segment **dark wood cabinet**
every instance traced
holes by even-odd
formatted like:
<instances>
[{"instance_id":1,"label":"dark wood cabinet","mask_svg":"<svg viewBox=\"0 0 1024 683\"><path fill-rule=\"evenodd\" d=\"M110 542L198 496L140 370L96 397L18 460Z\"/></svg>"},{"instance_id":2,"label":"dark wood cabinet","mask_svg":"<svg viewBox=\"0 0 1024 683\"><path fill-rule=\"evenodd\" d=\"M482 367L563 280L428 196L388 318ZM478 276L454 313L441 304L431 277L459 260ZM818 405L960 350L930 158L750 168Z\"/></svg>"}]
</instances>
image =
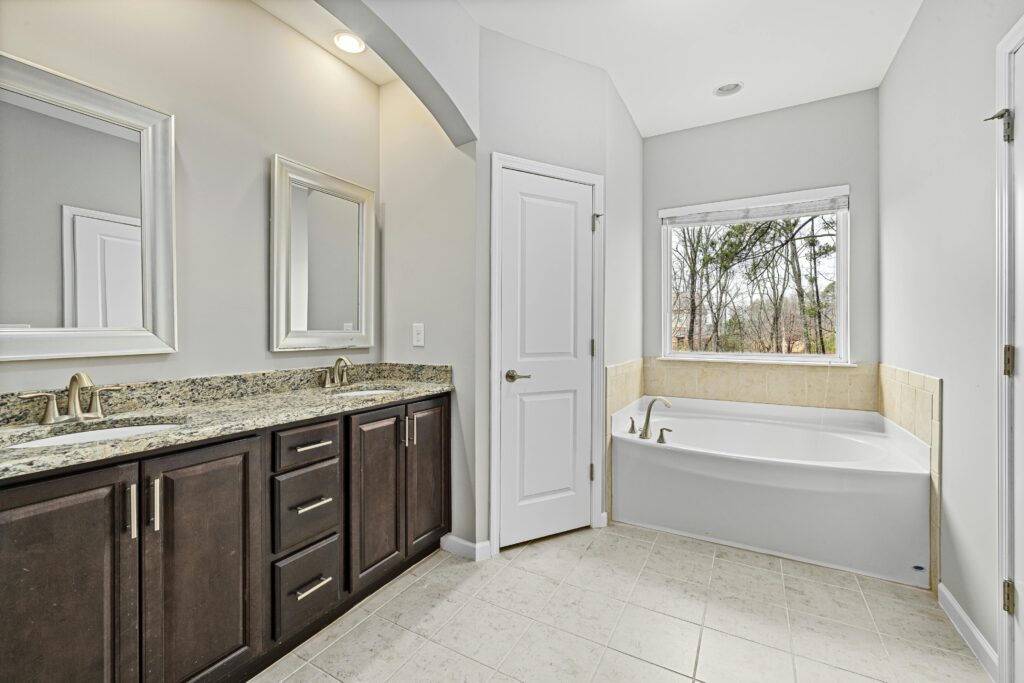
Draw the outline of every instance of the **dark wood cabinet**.
<instances>
[{"instance_id":1,"label":"dark wood cabinet","mask_svg":"<svg viewBox=\"0 0 1024 683\"><path fill-rule=\"evenodd\" d=\"M260 653L265 599L258 590L261 559L260 484L261 439L249 438L142 462L142 481L147 491L142 538L143 665L145 681L175 682L200 678L215 679Z\"/></svg>"},{"instance_id":2,"label":"dark wood cabinet","mask_svg":"<svg viewBox=\"0 0 1024 683\"><path fill-rule=\"evenodd\" d=\"M0 679L12 681L138 681L139 635L137 624L138 594L138 539L133 537L131 520L132 496L137 496L137 465L132 463L5 490L0 498Z\"/></svg>"},{"instance_id":3,"label":"dark wood cabinet","mask_svg":"<svg viewBox=\"0 0 1024 683\"><path fill-rule=\"evenodd\" d=\"M407 455L407 547L410 556L415 556L427 548L436 547L441 538L450 528L450 447L448 401L444 398L437 398L409 404L407 409L412 435Z\"/></svg>"},{"instance_id":4,"label":"dark wood cabinet","mask_svg":"<svg viewBox=\"0 0 1024 683\"><path fill-rule=\"evenodd\" d=\"M349 445L350 567L352 592L356 593L378 582L406 558L406 453L405 440L408 434L405 406L394 406L349 417Z\"/></svg>"},{"instance_id":5,"label":"dark wood cabinet","mask_svg":"<svg viewBox=\"0 0 1024 683\"><path fill-rule=\"evenodd\" d=\"M268 428L254 436L163 454L140 454L131 462L0 488L0 681L105 681L113 683L244 680L298 644L436 547L450 528L450 402L447 395L357 413Z\"/></svg>"}]
</instances>

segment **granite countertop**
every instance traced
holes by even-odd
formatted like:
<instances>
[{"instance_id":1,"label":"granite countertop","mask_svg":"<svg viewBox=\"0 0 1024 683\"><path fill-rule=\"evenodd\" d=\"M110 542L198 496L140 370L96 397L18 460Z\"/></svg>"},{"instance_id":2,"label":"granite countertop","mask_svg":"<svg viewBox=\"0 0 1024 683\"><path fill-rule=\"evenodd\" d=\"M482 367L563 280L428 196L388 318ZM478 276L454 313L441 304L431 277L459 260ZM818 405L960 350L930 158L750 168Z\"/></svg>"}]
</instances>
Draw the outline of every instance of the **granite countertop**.
<instances>
[{"instance_id":1,"label":"granite countertop","mask_svg":"<svg viewBox=\"0 0 1024 683\"><path fill-rule=\"evenodd\" d=\"M158 449L179 446L344 412L353 412L453 391L451 381L437 378L441 381L412 381L384 380L357 382L338 388L299 388L294 390L225 399L219 398L189 404L136 409L109 415L101 420L45 426L36 425L0 427L0 483L90 465ZM177 426L162 431L112 440L54 446L11 448L14 444L69 433L116 427L172 423ZM365 396L339 396L341 392L367 389L394 389L393 393Z\"/></svg>"}]
</instances>

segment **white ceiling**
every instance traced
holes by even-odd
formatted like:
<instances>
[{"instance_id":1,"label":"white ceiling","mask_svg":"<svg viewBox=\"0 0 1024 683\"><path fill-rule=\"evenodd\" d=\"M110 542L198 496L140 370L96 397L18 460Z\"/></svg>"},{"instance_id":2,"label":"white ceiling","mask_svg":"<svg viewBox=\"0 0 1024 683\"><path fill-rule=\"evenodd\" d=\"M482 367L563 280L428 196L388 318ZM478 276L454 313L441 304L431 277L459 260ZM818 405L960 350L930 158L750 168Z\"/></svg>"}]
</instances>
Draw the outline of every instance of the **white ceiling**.
<instances>
[{"instance_id":1,"label":"white ceiling","mask_svg":"<svg viewBox=\"0 0 1024 683\"><path fill-rule=\"evenodd\" d=\"M480 25L508 36L607 70L644 137L731 119L876 87L880 83L923 0L458 0ZM744 82L743 91L728 98L711 94L718 85L735 81Z\"/></svg>"}]
</instances>

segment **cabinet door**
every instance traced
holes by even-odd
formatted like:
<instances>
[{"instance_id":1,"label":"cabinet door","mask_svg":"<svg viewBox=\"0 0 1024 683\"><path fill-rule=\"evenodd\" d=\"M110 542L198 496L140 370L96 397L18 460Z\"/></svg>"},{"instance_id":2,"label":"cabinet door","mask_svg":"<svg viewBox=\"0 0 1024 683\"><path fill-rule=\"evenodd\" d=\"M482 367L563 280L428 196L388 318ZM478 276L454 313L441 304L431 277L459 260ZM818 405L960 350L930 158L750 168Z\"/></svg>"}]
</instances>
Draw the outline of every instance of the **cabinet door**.
<instances>
[{"instance_id":1,"label":"cabinet door","mask_svg":"<svg viewBox=\"0 0 1024 683\"><path fill-rule=\"evenodd\" d=\"M138 542L131 525L132 496L136 495L137 465L129 464L0 491L0 679L12 681L129 681L138 679Z\"/></svg>"},{"instance_id":2,"label":"cabinet door","mask_svg":"<svg viewBox=\"0 0 1024 683\"><path fill-rule=\"evenodd\" d=\"M407 540L410 557L426 548L436 546L440 538L450 530L450 499L448 403L443 397L409 404L408 413L412 435L407 456L408 493L407 500Z\"/></svg>"},{"instance_id":3,"label":"cabinet door","mask_svg":"<svg viewBox=\"0 0 1024 683\"><path fill-rule=\"evenodd\" d=\"M261 511L265 505L259 494L262 454L260 439L250 438L142 462L142 483L146 488L145 526L142 534L143 664L146 681L210 680L220 678L261 651L265 599L259 588L259 562L262 556Z\"/></svg>"},{"instance_id":4,"label":"cabinet door","mask_svg":"<svg viewBox=\"0 0 1024 683\"><path fill-rule=\"evenodd\" d=\"M405 507L406 485L405 457L406 417L405 406L396 406L349 417L350 491L350 519L351 525L350 554L352 591L356 592L382 579L406 559Z\"/></svg>"}]
</instances>

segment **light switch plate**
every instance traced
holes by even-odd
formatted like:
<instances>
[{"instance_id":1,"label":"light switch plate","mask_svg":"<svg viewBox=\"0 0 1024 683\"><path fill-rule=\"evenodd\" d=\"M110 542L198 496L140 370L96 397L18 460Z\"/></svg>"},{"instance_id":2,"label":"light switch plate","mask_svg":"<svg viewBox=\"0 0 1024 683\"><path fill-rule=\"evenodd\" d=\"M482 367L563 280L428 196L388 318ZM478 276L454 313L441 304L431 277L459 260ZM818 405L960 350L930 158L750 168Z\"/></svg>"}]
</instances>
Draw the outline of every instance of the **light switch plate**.
<instances>
[{"instance_id":1,"label":"light switch plate","mask_svg":"<svg viewBox=\"0 0 1024 683\"><path fill-rule=\"evenodd\" d=\"M412 327L413 331L413 347L425 347L425 328L424 323L413 323Z\"/></svg>"}]
</instances>

